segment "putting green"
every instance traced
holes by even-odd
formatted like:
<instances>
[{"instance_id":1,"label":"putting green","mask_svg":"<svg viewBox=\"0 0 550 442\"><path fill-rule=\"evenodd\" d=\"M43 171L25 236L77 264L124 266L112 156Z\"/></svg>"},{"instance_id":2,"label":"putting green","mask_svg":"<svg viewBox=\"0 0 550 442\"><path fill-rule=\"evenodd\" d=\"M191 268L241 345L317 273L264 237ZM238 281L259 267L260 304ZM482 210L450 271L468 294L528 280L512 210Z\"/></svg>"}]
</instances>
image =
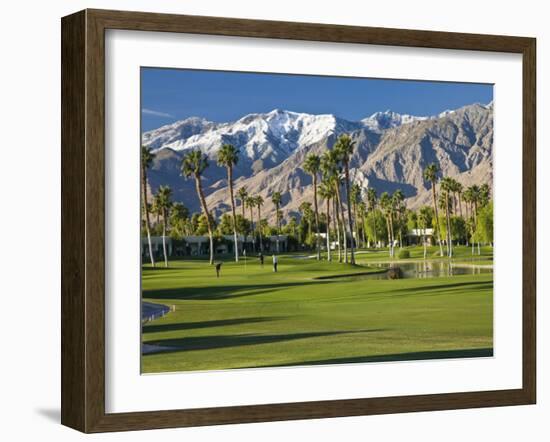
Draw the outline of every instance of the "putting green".
<instances>
[{"instance_id":1,"label":"putting green","mask_svg":"<svg viewBox=\"0 0 550 442\"><path fill-rule=\"evenodd\" d=\"M171 261L168 269L143 267L143 300L174 306L176 310L159 319L148 323L143 327L143 341L149 349L142 362L143 372L182 371L289 365L321 364L438 358L492 356L493 277L491 273L422 279L380 280L346 279L313 279L320 276L360 273L379 269L313 260L288 255L279 257L279 273L272 272L270 256L266 257L265 267L261 268L257 259L248 259L247 263L224 261L219 280L214 268L204 261L194 260ZM359 262L375 261L372 256L388 258L383 252L358 254ZM463 261L469 249L462 252L457 247L457 260ZM414 248L411 257L422 256L422 248ZM489 261L489 251L484 251L482 258Z\"/></svg>"}]
</instances>

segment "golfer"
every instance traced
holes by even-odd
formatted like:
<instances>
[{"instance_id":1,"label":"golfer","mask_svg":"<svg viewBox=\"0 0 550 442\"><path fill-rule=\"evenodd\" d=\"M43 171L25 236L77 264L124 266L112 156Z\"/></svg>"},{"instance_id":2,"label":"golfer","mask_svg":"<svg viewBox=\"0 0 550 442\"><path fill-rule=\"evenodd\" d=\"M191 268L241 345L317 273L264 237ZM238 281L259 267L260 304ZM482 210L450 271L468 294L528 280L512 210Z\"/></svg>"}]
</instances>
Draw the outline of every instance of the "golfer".
<instances>
[{"instance_id":1,"label":"golfer","mask_svg":"<svg viewBox=\"0 0 550 442\"><path fill-rule=\"evenodd\" d=\"M278 259L276 255L274 254L272 258L273 262L273 272L277 272Z\"/></svg>"},{"instance_id":2,"label":"golfer","mask_svg":"<svg viewBox=\"0 0 550 442\"><path fill-rule=\"evenodd\" d=\"M218 279L220 277L220 273L222 264L222 262L219 262L215 264L216 274Z\"/></svg>"},{"instance_id":3,"label":"golfer","mask_svg":"<svg viewBox=\"0 0 550 442\"><path fill-rule=\"evenodd\" d=\"M259 258L261 266L262 268L264 265L264 257L263 253L260 252L259 254Z\"/></svg>"}]
</instances>

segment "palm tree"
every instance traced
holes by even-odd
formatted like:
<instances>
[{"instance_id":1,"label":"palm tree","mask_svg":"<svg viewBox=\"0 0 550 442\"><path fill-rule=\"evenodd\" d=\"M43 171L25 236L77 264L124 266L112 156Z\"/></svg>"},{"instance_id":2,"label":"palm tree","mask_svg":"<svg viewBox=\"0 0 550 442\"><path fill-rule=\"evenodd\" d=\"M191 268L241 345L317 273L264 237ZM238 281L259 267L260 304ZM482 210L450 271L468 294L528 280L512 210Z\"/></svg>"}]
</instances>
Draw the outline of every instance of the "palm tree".
<instances>
[{"instance_id":1,"label":"palm tree","mask_svg":"<svg viewBox=\"0 0 550 442\"><path fill-rule=\"evenodd\" d=\"M361 219L361 234L362 246L366 248L366 236L365 229L366 219L367 207L364 201L360 201L357 206L358 211Z\"/></svg>"},{"instance_id":2,"label":"palm tree","mask_svg":"<svg viewBox=\"0 0 550 442\"><path fill-rule=\"evenodd\" d=\"M311 238L312 232L312 218L314 218L314 213L311 207L311 203L306 201L305 201L300 204L299 209L301 213L302 217L303 220L307 223L308 229L308 233L306 236L306 240L308 236L310 238Z\"/></svg>"},{"instance_id":3,"label":"palm tree","mask_svg":"<svg viewBox=\"0 0 550 442\"><path fill-rule=\"evenodd\" d=\"M321 161L319 156L314 154L310 154L306 157L303 168L305 172L311 175L313 180L314 198L314 207L316 230L316 240L317 256L317 260L321 259L320 243L319 232L319 216L318 212L317 191L317 184L318 174L320 170L320 163Z\"/></svg>"},{"instance_id":4,"label":"palm tree","mask_svg":"<svg viewBox=\"0 0 550 442\"><path fill-rule=\"evenodd\" d=\"M334 195L333 190L331 184L327 180L323 180L319 188L319 195L325 200L326 204L326 239L327 255L327 259L329 262L332 261L331 255L330 242L330 222L331 218L330 215L330 202Z\"/></svg>"},{"instance_id":5,"label":"palm tree","mask_svg":"<svg viewBox=\"0 0 550 442\"><path fill-rule=\"evenodd\" d=\"M245 200L246 204L248 207L250 211L250 228L252 240L253 252L255 253L256 249L255 248L255 236L254 221L253 210L256 206L256 202L254 197L250 196L247 196Z\"/></svg>"},{"instance_id":6,"label":"palm tree","mask_svg":"<svg viewBox=\"0 0 550 442\"><path fill-rule=\"evenodd\" d=\"M242 212L243 219L246 219L245 212L245 208L246 200L248 196L248 192L247 191L246 186L242 186L237 193L238 198L241 202Z\"/></svg>"},{"instance_id":7,"label":"palm tree","mask_svg":"<svg viewBox=\"0 0 550 442\"><path fill-rule=\"evenodd\" d=\"M479 187L480 195L480 204L483 208L485 206L489 203L490 197L490 189L488 184L484 183Z\"/></svg>"},{"instance_id":8,"label":"palm tree","mask_svg":"<svg viewBox=\"0 0 550 442\"><path fill-rule=\"evenodd\" d=\"M155 263L152 249L151 234L150 222L149 209L149 205L147 202L147 186L148 182L147 177L147 171L151 165L155 157L155 155L145 146L141 146L141 170L142 192L142 200L143 208L145 216L145 224L148 242L150 260L153 267L155 267Z\"/></svg>"},{"instance_id":9,"label":"palm tree","mask_svg":"<svg viewBox=\"0 0 550 442\"><path fill-rule=\"evenodd\" d=\"M212 220L209 213L201 183L201 177L204 171L209 166L208 157L200 152L200 150L192 150L183 157L181 168L183 174L186 178L193 177L195 181L196 189L202 208L206 220L209 237L210 253L209 261L212 266L214 263L214 248L213 239Z\"/></svg>"},{"instance_id":10,"label":"palm tree","mask_svg":"<svg viewBox=\"0 0 550 442\"><path fill-rule=\"evenodd\" d=\"M348 220L350 235L352 236L350 244L351 244L350 257L351 255L351 265L355 264L353 228L353 220L351 214L350 182L349 173L349 163L355 147L355 142L346 134L342 134L339 138L334 147L338 154L340 162L344 165L344 175L345 177L344 182L346 189Z\"/></svg>"},{"instance_id":11,"label":"palm tree","mask_svg":"<svg viewBox=\"0 0 550 442\"><path fill-rule=\"evenodd\" d=\"M170 207L169 216L170 232L171 236L182 237L187 234L187 226L186 226L189 216L189 212L188 208L184 206L181 202L173 202Z\"/></svg>"},{"instance_id":12,"label":"palm tree","mask_svg":"<svg viewBox=\"0 0 550 442\"><path fill-rule=\"evenodd\" d=\"M454 188L453 178L448 177L444 177L441 181L441 188L444 194L444 206L446 219L447 231L447 241L448 257L451 258L452 256L452 237L450 217L450 207L451 203L449 197Z\"/></svg>"},{"instance_id":13,"label":"palm tree","mask_svg":"<svg viewBox=\"0 0 550 442\"><path fill-rule=\"evenodd\" d=\"M223 144L218 153L218 165L225 167L227 171L227 177L230 195L233 221L234 244L235 254L235 262L238 262L239 258L236 215L233 187L233 167L237 164L239 151L232 144Z\"/></svg>"},{"instance_id":14,"label":"palm tree","mask_svg":"<svg viewBox=\"0 0 550 442\"><path fill-rule=\"evenodd\" d=\"M392 213L396 212L398 216L398 222L399 236L400 250L402 247L402 228L401 230L402 222L402 218L405 211L405 207L403 203L404 199L404 195L401 189L397 189L392 196ZM393 223L392 221L392 239L393 237Z\"/></svg>"},{"instance_id":15,"label":"palm tree","mask_svg":"<svg viewBox=\"0 0 550 442\"><path fill-rule=\"evenodd\" d=\"M377 201L377 196L375 188L369 187L367 191L367 199L369 207L369 211L371 211L373 215L372 217L373 219L373 226L374 240L375 248L377 243L376 220L376 214L374 213L376 209Z\"/></svg>"},{"instance_id":16,"label":"palm tree","mask_svg":"<svg viewBox=\"0 0 550 442\"><path fill-rule=\"evenodd\" d=\"M162 237L163 245L163 250L165 265L165 267L168 267L168 260L166 248L166 236L168 215L168 211L171 206L171 199L172 191L169 186L160 186L157 193L158 201L157 203L162 215L163 223Z\"/></svg>"},{"instance_id":17,"label":"palm tree","mask_svg":"<svg viewBox=\"0 0 550 442\"><path fill-rule=\"evenodd\" d=\"M435 229L440 249L440 255L443 256L443 249L441 239L440 229L439 224L439 219L437 205L436 184L437 180L437 176L439 172L439 168L436 163L432 163L424 169L423 176L425 180L431 183L433 203L434 212L435 216Z\"/></svg>"},{"instance_id":18,"label":"palm tree","mask_svg":"<svg viewBox=\"0 0 550 442\"><path fill-rule=\"evenodd\" d=\"M277 233L277 237L276 248L278 254L280 252L279 247L280 223L280 213L279 209L281 202L282 198L281 193L277 191L273 193L271 198L272 202L275 206L276 210L276 217Z\"/></svg>"},{"instance_id":19,"label":"palm tree","mask_svg":"<svg viewBox=\"0 0 550 442\"><path fill-rule=\"evenodd\" d=\"M426 237L426 228L429 223L431 219L431 209L427 206L425 206L420 209L418 217L419 225L421 226L423 233L423 242L424 254L424 258L425 260L427 256Z\"/></svg>"},{"instance_id":20,"label":"palm tree","mask_svg":"<svg viewBox=\"0 0 550 442\"><path fill-rule=\"evenodd\" d=\"M474 252L474 244L475 242L473 237L477 230L477 226L478 210L479 206L483 203L484 193L485 189L477 185L472 185L467 189L469 198L472 206L473 219L472 228L472 255ZM478 254L480 254L480 245L478 239ZM488 193L488 186L487 188L487 195Z\"/></svg>"},{"instance_id":21,"label":"palm tree","mask_svg":"<svg viewBox=\"0 0 550 442\"><path fill-rule=\"evenodd\" d=\"M160 205L159 198L158 194L154 194L156 195L153 195L153 202L151 206L151 213L156 216L155 226L154 224L155 229L157 228L160 223L160 219L162 212Z\"/></svg>"},{"instance_id":22,"label":"palm tree","mask_svg":"<svg viewBox=\"0 0 550 442\"><path fill-rule=\"evenodd\" d=\"M359 235L357 211L357 206L360 201L361 192L361 188L358 183L354 183L351 187L351 193L350 198L353 211L353 215L355 230L355 232L352 232L352 235L355 239L357 245L358 241Z\"/></svg>"},{"instance_id":23,"label":"palm tree","mask_svg":"<svg viewBox=\"0 0 550 442\"><path fill-rule=\"evenodd\" d=\"M393 239L391 226L390 222L392 207L392 200L390 196L387 192L383 192L380 196L379 202L385 216L388 239L389 253L390 257L393 257Z\"/></svg>"},{"instance_id":24,"label":"palm tree","mask_svg":"<svg viewBox=\"0 0 550 442\"><path fill-rule=\"evenodd\" d=\"M263 252L262 232L260 227L261 223L261 207L262 207L264 203L264 199L259 195L254 198L255 202L255 205L258 211L258 225L259 241L260 251Z\"/></svg>"},{"instance_id":25,"label":"palm tree","mask_svg":"<svg viewBox=\"0 0 550 442\"><path fill-rule=\"evenodd\" d=\"M321 159L321 168L323 175L323 179L332 187L333 191L333 222L337 237L338 255L338 260L341 264L342 260L341 236L340 233L341 226L340 217L341 201L340 194L340 170L338 166L338 159L337 152L331 150L324 153ZM344 231L344 249L347 263L347 247Z\"/></svg>"}]
</instances>

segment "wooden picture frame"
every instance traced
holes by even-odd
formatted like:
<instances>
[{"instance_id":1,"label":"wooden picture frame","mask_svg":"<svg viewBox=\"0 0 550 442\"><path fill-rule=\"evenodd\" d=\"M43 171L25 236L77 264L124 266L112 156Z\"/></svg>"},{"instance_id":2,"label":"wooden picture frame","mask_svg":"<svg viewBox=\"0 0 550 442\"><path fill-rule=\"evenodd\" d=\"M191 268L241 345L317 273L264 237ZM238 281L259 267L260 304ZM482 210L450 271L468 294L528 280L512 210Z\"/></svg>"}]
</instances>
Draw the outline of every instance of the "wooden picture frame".
<instances>
[{"instance_id":1,"label":"wooden picture frame","mask_svg":"<svg viewBox=\"0 0 550 442\"><path fill-rule=\"evenodd\" d=\"M536 137L536 42L533 38L315 24L99 10L85 10L62 18L62 406L61 419L63 424L84 432L99 432L317 418L528 404L535 404L536 392ZM105 412L105 149L105 33L107 29L151 31L346 43L501 52L522 54L523 63L523 224L523 385L518 389L291 403L109 414Z\"/></svg>"}]
</instances>

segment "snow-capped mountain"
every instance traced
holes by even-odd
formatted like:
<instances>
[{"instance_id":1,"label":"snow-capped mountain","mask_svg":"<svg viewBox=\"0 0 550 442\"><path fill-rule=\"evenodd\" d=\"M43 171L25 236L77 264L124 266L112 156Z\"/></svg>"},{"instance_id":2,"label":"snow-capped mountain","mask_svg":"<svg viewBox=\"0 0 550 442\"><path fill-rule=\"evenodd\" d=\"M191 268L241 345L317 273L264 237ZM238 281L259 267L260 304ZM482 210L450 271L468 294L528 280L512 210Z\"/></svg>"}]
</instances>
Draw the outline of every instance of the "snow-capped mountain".
<instances>
[{"instance_id":1,"label":"snow-capped mountain","mask_svg":"<svg viewBox=\"0 0 550 442\"><path fill-rule=\"evenodd\" d=\"M180 152L192 149L199 149L213 159L221 145L226 143L238 146L242 157L252 163L259 161L263 167L277 165L296 150L320 141L330 134L353 131L361 128L362 124L347 121L329 114L323 115L316 115L286 111L276 109L268 113L258 114L249 114L234 122L226 123L214 123L203 119L191 118L144 133L142 141L144 145L156 150L167 148Z\"/></svg>"},{"instance_id":2,"label":"snow-capped mountain","mask_svg":"<svg viewBox=\"0 0 550 442\"><path fill-rule=\"evenodd\" d=\"M143 133L142 142L157 154L149 174L151 189L154 193L160 185L170 185L174 191L174 199L181 201L192 211L201 210L192 181L184 179L180 173L181 160L188 150L198 149L209 156L209 166L203 174L203 186L208 204L217 216L229 209L229 197L227 189L226 170L216 164L218 150L224 142L235 145L240 151L238 163L234 169L235 188L246 186L251 193L261 195L267 202L274 191L281 192L283 199L282 209L285 214L296 214L301 202L311 200L311 177L301 169L306 155L311 152L320 153L331 148L340 133L348 133L357 144L350 166L365 185L373 186L379 192L402 189L410 206L414 207L429 202L429 190L422 177L423 167L437 160L444 175L456 177L465 185L492 181L492 171L493 109L491 103L487 105L473 104L459 109L446 111L434 117L403 115L390 111L378 112L358 122L348 121L330 114L316 115L281 110L247 115L234 122L218 123L198 118L190 118ZM261 212L270 219L275 215L270 203Z\"/></svg>"},{"instance_id":3,"label":"snow-capped mountain","mask_svg":"<svg viewBox=\"0 0 550 442\"><path fill-rule=\"evenodd\" d=\"M380 132L392 128L418 121L422 121L433 117L421 116L416 116L405 114L401 114L388 110L384 112L377 112L366 118L361 121L365 126L372 130Z\"/></svg>"}]
</instances>

